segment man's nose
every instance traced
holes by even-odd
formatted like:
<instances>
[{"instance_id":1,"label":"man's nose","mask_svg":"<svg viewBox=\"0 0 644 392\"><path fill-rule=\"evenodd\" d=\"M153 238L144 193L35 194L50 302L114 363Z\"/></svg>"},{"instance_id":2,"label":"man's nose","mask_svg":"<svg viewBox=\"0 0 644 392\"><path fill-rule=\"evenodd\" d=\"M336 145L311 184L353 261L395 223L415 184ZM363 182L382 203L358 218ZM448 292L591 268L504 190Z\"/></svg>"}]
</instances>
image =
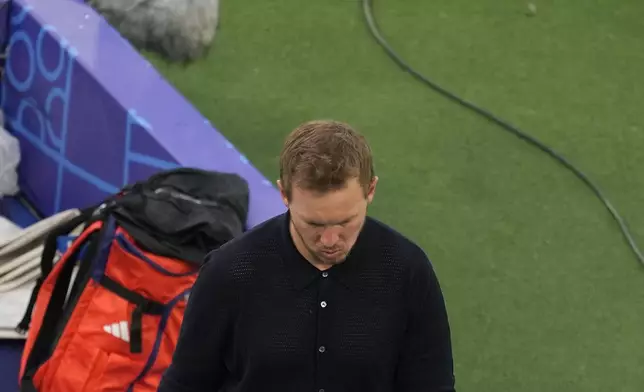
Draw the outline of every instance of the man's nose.
<instances>
[{"instance_id":1,"label":"man's nose","mask_svg":"<svg viewBox=\"0 0 644 392\"><path fill-rule=\"evenodd\" d=\"M337 228L325 228L323 232L322 233L320 240L321 244L325 247L331 247L335 245L338 241L339 239L339 234Z\"/></svg>"}]
</instances>

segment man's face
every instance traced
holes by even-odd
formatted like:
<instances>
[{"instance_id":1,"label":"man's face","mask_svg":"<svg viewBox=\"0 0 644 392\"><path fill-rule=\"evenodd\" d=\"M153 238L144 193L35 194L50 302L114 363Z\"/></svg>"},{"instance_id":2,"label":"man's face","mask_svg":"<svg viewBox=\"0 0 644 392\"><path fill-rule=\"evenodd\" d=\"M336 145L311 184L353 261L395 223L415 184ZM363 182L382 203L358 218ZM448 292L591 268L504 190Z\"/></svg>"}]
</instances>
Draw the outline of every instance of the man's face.
<instances>
[{"instance_id":1,"label":"man's face","mask_svg":"<svg viewBox=\"0 0 644 392\"><path fill-rule=\"evenodd\" d=\"M291 219L291 232L297 247L309 261L322 266L331 266L343 262L354 245L365 221L368 205L373 199L377 177L375 177L366 196L357 178L349 179L344 188L323 193L314 192L296 187L292 189L290 202L282 191L283 199L290 211Z\"/></svg>"}]
</instances>

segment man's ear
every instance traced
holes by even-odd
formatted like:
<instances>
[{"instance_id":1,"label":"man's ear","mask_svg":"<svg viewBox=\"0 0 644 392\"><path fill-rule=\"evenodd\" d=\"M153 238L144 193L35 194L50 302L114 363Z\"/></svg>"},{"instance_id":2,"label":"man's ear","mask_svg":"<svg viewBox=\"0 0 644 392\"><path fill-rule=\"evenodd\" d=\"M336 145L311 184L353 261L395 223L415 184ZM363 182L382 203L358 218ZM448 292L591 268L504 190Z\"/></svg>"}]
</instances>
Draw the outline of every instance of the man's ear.
<instances>
[{"instance_id":1,"label":"man's ear","mask_svg":"<svg viewBox=\"0 0 644 392\"><path fill-rule=\"evenodd\" d=\"M289 204L287 195L282 184L281 180L278 179L276 182L278 188L280 193L280 195L284 204L284 205L288 207Z\"/></svg>"},{"instance_id":2,"label":"man's ear","mask_svg":"<svg viewBox=\"0 0 644 392\"><path fill-rule=\"evenodd\" d=\"M372 202L375 195L376 186L378 182L379 178L378 176L374 176L369 186L367 197L368 203L370 203Z\"/></svg>"}]
</instances>

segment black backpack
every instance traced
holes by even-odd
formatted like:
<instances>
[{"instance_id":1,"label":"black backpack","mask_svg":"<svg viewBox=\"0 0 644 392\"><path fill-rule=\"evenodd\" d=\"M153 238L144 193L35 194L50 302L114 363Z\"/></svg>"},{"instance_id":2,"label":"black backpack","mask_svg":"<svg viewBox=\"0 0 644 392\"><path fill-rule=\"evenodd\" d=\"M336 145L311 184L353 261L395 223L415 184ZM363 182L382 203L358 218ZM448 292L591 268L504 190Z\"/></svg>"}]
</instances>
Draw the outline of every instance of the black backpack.
<instances>
[{"instance_id":1,"label":"black backpack","mask_svg":"<svg viewBox=\"0 0 644 392\"><path fill-rule=\"evenodd\" d=\"M146 180L127 187L118 195L106 203L104 207L110 209L119 224L129 232L141 247L158 255L183 259L198 264L202 263L207 253L242 233L246 228L245 223L248 215L249 203L249 188L247 182L237 174L226 173L187 168L179 168L158 173Z\"/></svg>"}]
</instances>

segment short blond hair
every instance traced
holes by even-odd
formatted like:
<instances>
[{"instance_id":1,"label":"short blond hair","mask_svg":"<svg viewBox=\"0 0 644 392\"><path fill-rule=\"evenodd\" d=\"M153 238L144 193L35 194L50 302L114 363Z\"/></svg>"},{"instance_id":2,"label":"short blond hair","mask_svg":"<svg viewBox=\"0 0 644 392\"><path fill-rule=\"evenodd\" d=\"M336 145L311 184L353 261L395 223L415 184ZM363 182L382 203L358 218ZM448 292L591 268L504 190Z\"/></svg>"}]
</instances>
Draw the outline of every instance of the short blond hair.
<instances>
[{"instance_id":1,"label":"short blond hair","mask_svg":"<svg viewBox=\"0 0 644 392\"><path fill-rule=\"evenodd\" d=\"M373 160L372 151L365 137L346 123L328 120L316 120L302 124L292 131L286 138L280 156L280 178L284 191L290 200L293 185L304 189L321 192L342 188L350 178L357 178L365 191L365 196L375 174Z\"/></svg>"}]
</instances>

